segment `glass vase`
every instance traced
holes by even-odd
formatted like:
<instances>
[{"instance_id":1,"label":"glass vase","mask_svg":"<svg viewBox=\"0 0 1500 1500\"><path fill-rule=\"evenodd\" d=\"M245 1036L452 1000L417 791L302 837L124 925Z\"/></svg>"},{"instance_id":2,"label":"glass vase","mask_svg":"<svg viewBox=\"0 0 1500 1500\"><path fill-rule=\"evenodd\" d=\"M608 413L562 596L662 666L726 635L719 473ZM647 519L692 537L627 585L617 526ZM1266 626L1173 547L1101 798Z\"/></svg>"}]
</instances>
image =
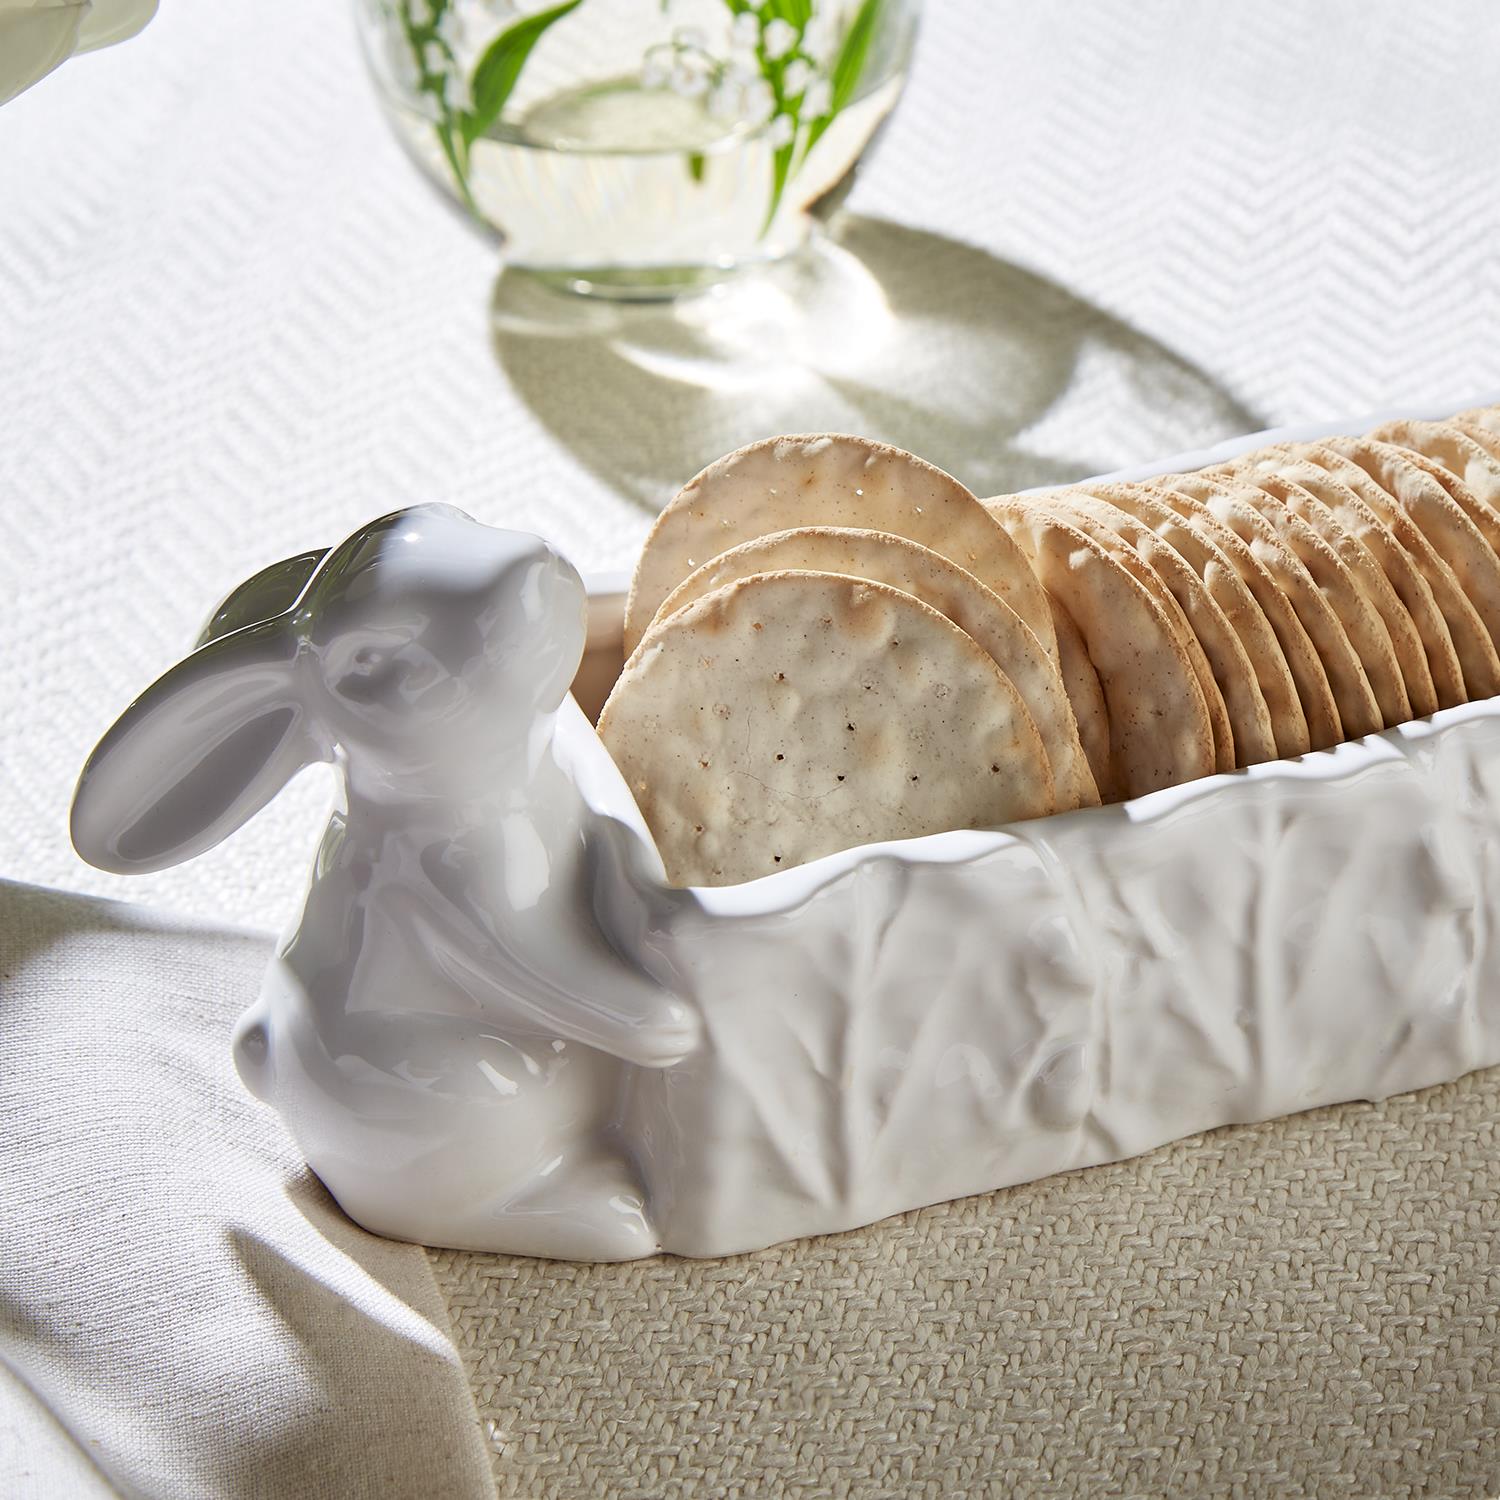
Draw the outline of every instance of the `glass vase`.
<instances>
[{"instance_id":1,"label":"glass vase","mask_svg":"<svg viewBox=\"0 0 1500 1500\"><path fill-rule=\"evenodd\" d=\"M472 214L502 236L505 259L577 292L632 298L668 297L712 283L745 266L794 253L843 196L857 165L898 100L914 38L920 0L578 0L549 4L496 0L355 0L367 60L395 129L422 167Z\"/></svg>"}]
</instances>

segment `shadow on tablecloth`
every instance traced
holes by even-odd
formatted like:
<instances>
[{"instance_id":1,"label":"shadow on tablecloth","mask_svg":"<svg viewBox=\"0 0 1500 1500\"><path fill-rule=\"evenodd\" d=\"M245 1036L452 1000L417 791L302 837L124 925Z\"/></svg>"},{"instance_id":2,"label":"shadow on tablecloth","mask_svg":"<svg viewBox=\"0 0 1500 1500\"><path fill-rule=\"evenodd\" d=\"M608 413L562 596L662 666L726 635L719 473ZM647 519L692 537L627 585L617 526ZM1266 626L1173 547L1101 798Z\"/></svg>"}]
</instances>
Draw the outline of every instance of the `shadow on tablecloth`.
<instances>
[{"instance_id":1,"label":"shadow on tablecloth","mask_svg":"<svg viewBox=\"0 0 1500 1500\"><path fill-rule=\"evenodd\" d=\"M516 272L501 272L492 301L494 348L513 388L558 441L606 485L653 511L706 463L748 441L787 431L850 431L896 443L951 471L982 496L1070 480L1261 427L1264 421L1185 359L1053 282L973 246L884 220L845 215L811 255L682 303L627 305L571 298Z\"/></svg>"}]
</instances>

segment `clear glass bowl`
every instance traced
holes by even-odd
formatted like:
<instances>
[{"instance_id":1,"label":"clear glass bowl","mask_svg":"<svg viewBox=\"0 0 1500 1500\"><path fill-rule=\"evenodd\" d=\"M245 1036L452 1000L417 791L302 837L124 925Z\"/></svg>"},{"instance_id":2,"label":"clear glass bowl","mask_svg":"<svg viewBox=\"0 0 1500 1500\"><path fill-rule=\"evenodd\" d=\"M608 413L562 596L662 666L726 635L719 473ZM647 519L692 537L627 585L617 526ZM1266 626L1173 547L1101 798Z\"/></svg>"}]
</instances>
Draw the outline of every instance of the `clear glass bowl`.
<instances>
[{"instance_id":1,"label":"clear glass bowl","mask_svg":"<svg viewBox=\"0 0 1500 1500\"><path fill-rule=\"evenodd\" d=\"M386 109L411 153L439 184L503 237L506 259L577 291L625 297L666 297L710 283L745 265L778 259L802 246L816 221L838 204L861 157L898 100L913 42L921 0L530 0L355 0L366 56Z\"/></svg>"}]
</instances>

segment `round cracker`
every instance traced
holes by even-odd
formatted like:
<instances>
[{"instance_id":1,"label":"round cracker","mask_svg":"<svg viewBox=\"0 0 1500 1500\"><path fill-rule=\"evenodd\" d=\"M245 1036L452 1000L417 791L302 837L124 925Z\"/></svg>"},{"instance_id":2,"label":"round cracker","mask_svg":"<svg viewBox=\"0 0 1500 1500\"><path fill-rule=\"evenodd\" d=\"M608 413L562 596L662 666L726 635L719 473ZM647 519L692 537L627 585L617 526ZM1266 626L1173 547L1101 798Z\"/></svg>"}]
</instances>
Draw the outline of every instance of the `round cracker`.
<instances>
[{"instance_id":1,"label":"round cracker","mask_svg":"<svg viewBox=\"0 0 1500 1500\"><path fill-rule=\"evenodd\" d=\"M1106 492L1111 503L1149 529L1191 566L1238 636L1255 675L1256 685L1269 718L1273 741L1271 758L1297 756L1309 750L1307 723L1295 685L1277 636L1238 569L1217 543L1198 531L1146 484L1137 483L1087 487L1094 493Z\"/></svg>"},{"instance_id":2,"label":"round cracker","mask_svg":"<svg viewBox=\"0 0 1500 1500\"><path fill-rule=\"evenodd\" d=\"M1089 513L1118 536L1157 575L1178 604L1203 653L1223 702L1231 731L1230 768L1276 759L1276 746L1271 718L1252 664L1237 633L1199 575L1173 546L1124 508L1133 498L1126 485L1091 484L1080 487Z\"/></svg>"},{"instance_id":3,"label":"round cracker","mask_svg":"<svg viewBox=\"0 0 1500 1500\"><path fill-rule=\"evenodd\" d=\"M1172 477L1174 501L1195 526L1215 526L1215 536L1228 532L1250 550L1271 581L1272 591L1295 615L1302 633L1286 638L1276 626L1308 723L1308 741L1315 750L1323 750L1346 739L1343 710L1347 703L1356 721L1373 724L1381 716L1363 668L1331 605L1293 551L1253 505L1233 493L1233 485L1198 474L1183 474ZM1301 652L1304 641L1310 646L1311 661ZM1269 598L1256 592L1265 608Z\"/></svg>"},{"instance_id":4,"label":"round cracker","mask_svg":"<svg viewBox=\"0 0 1500 1500\"><path fill-rule=\"evenodd\" d=\"M938 609L976 641L1015 684L1042 737L1052 767L1059 811L1099 804L1099 794L1081 744L1074 716L1057 668L1036 637L1007 604L965 569L918 543L887 533L851 528L809 527L773 533L730 549L696 569L661 605L656 618L663 619L714 589L752 574L799 570L865 578L897 588Z\"/></svg>"},{"instance_id":5,"label":"round cracker","mask_svg":"<svg viewBox=\"0 0 1500 1500\"><path fill-rule=\"evenodd\" d=\"M1132 797L1211 774L1215 769L1215 748L1207 705L1189 656L1169 615L1153 593L1111 551L1082 530L1033 501L1002 496L986 503L1024 550L1050 594L1058 598L1078 629L1097 674L1106 704L1110 733L1110 756L1120 794Z\"/></svg>"},{"instance_id":6,"label":"round cracker","mask_svg":"<svg viewBox=\"0 0 1500 1500\"><path fill-rule=\"evenodd\" d=\"M1214 744L1216 771L1225 772L1235 769L1235 753L1232 726L1225 701L1204 648L1181 604L1164 582L1158 571L1138 555L1120 536L1085 504L1087 497L1077 490L1065 489L1034 495L1033 499L1089 535L1112 554L1151 592L1166 614L1191 663L1207 707Z\"/></svg>"},{"instance_id":7,"label":"round cracker","mask_svg":"<svg viewBox=\"0 0 1500 1500\"><path fill-rule=\"evenodd\" d=\"M1500 436L1500 404L1486 407L1471 408L1457 414L1449 420L1472 435L1478 432Z\"/></svg>"},{"instance_id":8,"label":"round cracker","mask_svg":"<svg viewBox=\"0 0 1500 1500\"><path fill-rule=\"evenodd\" d=\"M1243 472L1319 532L1345 563L1362 595L1381 619L1395 653L1410 715L1422 718L1437 710L1438 698L1429 655L1439 659L1447 681L1461 685L1461 675L1448 632L1427 585L1388 528L1340 478L1310 462L1287 458L1271 449Z\"/></svg>"},{"instance_id":9,"label":"round cracker","mask_svg":"<svg viewBox=\"0 0 1500 1500\"><path fill-rule=\"evenodd\" d=\"M1500 558L1469 512L1471 507L1454 496L1455 481L1430 461L1394 445L1365 438L1331 438L1324 445L1353 460L1398 502L1428 539L1452 571L1462 591L1482 620L1492 643L1500 642ZM1488 696L1500 690L1500 679L1492 679L1482 691L1469 683L1470 697Z\"/></svg>"},{"instance_id":10,"label":"round cracker","mask_svg":"<svg viewBox=\"0 0 1500 1500\"><path fill-rule=\"evenodd\" d=\"M1474 414L1463 414L1445 424L1469 438L1493 459L1500 461L1500 408L1490 409L1480 409ZM1471 421L1466 418L1473 415L1485 416L1488 413L1495 425L1487 425L1482 421Z\"/></svg>"},{"instance_id":11,"label":"round cracker","mask_svg":"<svg viewBox=\"0 0 1500 1500\"><path fill-rule=\"evenodd\" d=\"M1311 464L1340 488L1324 498L1347 526L1354 530L1371 550L1411 616L1421 638L1439 709L1468 701L1453 622L1456 618L1482 649L1488 635L1448 569L1410 519L1369 475L1352 461L1315 443L1277 449L1287 455L1286 464Z\"/></svg>"},{"instance_id":12,"label":"round cracker","mask_svg":"<svg viewBox=\"0 0 1500 1500\"><path fill-rule=\"evenodd\" d=\"M1457 425L1436 422L1398 421L1385 424L1368 435L1372 438L1391 443L1426 461L1421 467L1445 485L1454 500L1476 526L1494 551L1500 552L1500 460Z\"/></svg>"},{"instance_id":13,"label":"round cracker","mask_svg":"<svg viewBox=\"0 0 1500 1500\"><path fill-rule=\"evenodd\" d=\"M1451 701L1458 702L1489 695L1500 688L1500 659L1485 624L1448 562L1409 509L1366 468L1346 452L1327 443L1297 445L1294 451L1340 478L1363 499L1394 534L1425 579L1447 627L1462 673L1462 695ZM1452 706L1435 669L1433 673L1441 707Z\"/></svg>"},{"instance_id":14,"label":"round cracker","mask_svg":"<svg viewBox=\"0 0 1500 1500\"><path fill-rule=\"evenodd\" d=\"M904 536L949 558L985 583L1015 611L1056 661L1056 645L1046 596L1022 554L968 489L938 468L894 447L849 435L782 436L749 445L715 462L690 481L663 509L646 540L626 604L625 650L632 651L669 593L697 567L731 547L772 532L817 525L871 529Z\"/></svg>"},{"instance_id":15,"label":"round cracker","mask_svg":"<svg viewBox=\"0 0 1500 1500\"><path fill-rule=\"evenodd\" d=\"M1236 768L1233 725L1212 663L1182 602L1164 580L1161 570L1145 560L1088 502L1088 497L1082 490L1065 488L1034 497L1097 541L1121 562L1156 598L1188 656L1204 698L1214 742L1215 770L1223 773Z\"/></svg>"},{"instance_id":16,"label":"round cracker","mask_svg":"<svg viewBox=\"0 0 1500 1500\"><path fill-rule=\"evenodd\" d=\"M1347 539L1338 524L1319 514L1310 494L1277 474L1238 470L1233 477L1237 492L1262 515L1301 562L1334 611L1360 663L1377 709L1373 722L1360 729L1344 718L1345 736L1352 738L1412 719L1412 710L1392 639L1382 619L1361 588L1351 565L1330 539L1330 535ZM1311 503L1311 516L1290 503L1295 497Z\"/></svg>"},{"instance_id":17,"label":"round cracker","mask_svg":"<svg viewBox=\"0 0 1500 1500\"><path fill-rule=\"evenodd\" d=\"M1104 802L1116 801L1125 795L1119 786L1110 751L1109 722L1101 685L1079 629L1058 598L1048 594L1058 645L1060 673L1072 709L1080 740L1099 794Z\"/></svg>"},{"instance_id":18,"label":"round cracker","mask_svg":"<svg viewBox=\"0 0 1500 1500\"><path fill-rule=\"evenodd\" d=\"M1016 689L988 655L949 619L909 594L871 581L804 572L753 575L714 591L656 624L628 663L601 713L599 732L635 794L675 884L719 885L774 873L843 848L962 827L987 827L1051 813L1055 801L1051 774L1042 741Z\"/></svg>"}]
</instances>

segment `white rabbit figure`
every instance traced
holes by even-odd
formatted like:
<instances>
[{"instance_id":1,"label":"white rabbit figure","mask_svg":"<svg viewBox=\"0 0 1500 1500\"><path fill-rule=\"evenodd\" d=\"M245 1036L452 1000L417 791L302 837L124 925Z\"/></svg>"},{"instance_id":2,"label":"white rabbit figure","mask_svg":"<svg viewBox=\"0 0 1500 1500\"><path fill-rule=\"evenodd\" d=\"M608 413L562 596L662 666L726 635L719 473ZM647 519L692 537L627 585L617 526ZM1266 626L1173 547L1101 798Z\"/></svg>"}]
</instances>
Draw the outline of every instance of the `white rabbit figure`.
<instances>
[{"instance_id":1,"label":"white rabbit figure","mask_svg":"<svg viewBox=\"0 0 1500 1500\"><path fill-rule=\"evenodd\" d=\"M119 872L160 870L206 850L240 826L308 762L332 761L344 788L319 850L304 906L236 1033L235 1059L245 1085L280 1111L310 1164L353 1218L375 1232L437 1244L584 1259L631 1259L659 1248L637 1171L615 1136L635 1067L669 1067L697 1046L699 1022L666 958L654 976L620 955L597 925L597 881L640 880L643 910L660 911L665 894L649 843L586 805L579 786L619 774L567 690L584 647L586 594L575 569L534 536L484 527L449 507L418 507L369 524L325 555L310 554L257 574L220 609L199 648L150 687L100 742L81 776L71 816L74 845L91 863Z\"/></svg>"}]
</instances>

